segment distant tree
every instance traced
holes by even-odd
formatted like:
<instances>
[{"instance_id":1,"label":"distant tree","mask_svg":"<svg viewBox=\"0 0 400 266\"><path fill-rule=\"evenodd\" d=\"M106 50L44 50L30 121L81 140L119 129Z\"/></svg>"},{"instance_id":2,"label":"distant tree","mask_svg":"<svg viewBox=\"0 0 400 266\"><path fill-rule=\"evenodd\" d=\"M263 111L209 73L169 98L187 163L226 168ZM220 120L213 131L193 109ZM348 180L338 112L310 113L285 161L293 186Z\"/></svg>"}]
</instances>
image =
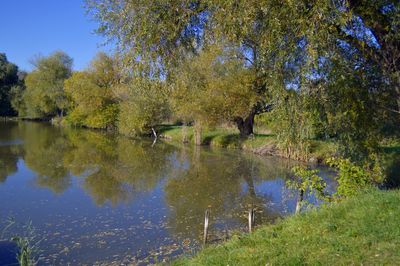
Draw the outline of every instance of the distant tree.
<instances>
[{"instance_id":1,"label":"distant tree","mask_svg":"<svg viewBox=\"0 0 400 266\"><path fill-rule=\"evenodd\" d=\"M6 55L4 53L0 53L0 116L12 116L17 115L15 111L12 107L10 93L13 87L18 85L19 81L18 74L18 67L14 64L10 63L7 59Z\"/></svg>"},{"instance_id":2,"label":"distant tree","mask_svg":"<svg viewBox=\"0 0 400 266\"><path fill-rule=\"evenodd\" d=\"M134 136L151 133L156 134L157 126L170 116L170 109L168 99L168 89L164 82L143 77L132 79L127 85L118 87L118 94L120 101L121 110L118 118L119 122L118 123L119 131L124 134L130 136Z\"/></svg>"},{"instance_id":3,"label":"distant tree","mask_svg":"<svg viewBox=\"0 0 400 266\"><path fill-rule=\"evenodd\" d=\"M110 56L104 53L98 53L86 70L79 72L75 72L70 78L65 81L65 91L71 102L71 110L66 120L69 124L77 126L84 126L92 128L110 128L115 126L117 119L118 109L117 100L112 90L113 86L116 86L119 82L119 73L114 59Z\"/></svg>"},{"instance_id":4,"label":"distant tree","mask_svg":"<svg viewBox=\"0 0 400 266\"><path fill-rule=\"evenodd\" d=\"M72 65L73 59L63 52L58 51L47 57L39 57L33 60L34 70L27 75L25 80L26 90L24 94L24 100L26 108L27 116L34 118L39 118L52 117L58 115L63 116L69 104L64 91L64 81L71 76L72 70Z\"/></svg>"},{"instance_id":5,"label":"distant tree","mask_svg":"<svg viewBox=\"0 0 400 266\"><path fill-rule=\"evenodd\" d=\"M24 99L24 95L26 87L25 86L25 78L27 74L28 73L24 71L20 71L19 70L18 75L19 82L11 88L10 93L10 100L12 108L18 113L18 116L22 117L26 116L26 107Z\"/></svg>"}]
</instances>

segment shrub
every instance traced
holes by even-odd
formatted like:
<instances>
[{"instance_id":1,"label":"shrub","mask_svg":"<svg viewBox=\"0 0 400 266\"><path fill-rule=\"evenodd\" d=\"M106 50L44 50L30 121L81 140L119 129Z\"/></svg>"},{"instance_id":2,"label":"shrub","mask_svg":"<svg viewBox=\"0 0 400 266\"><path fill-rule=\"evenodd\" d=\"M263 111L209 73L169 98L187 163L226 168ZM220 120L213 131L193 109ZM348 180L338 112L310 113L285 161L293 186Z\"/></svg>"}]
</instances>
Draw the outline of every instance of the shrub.
<instances>
[{"instance_id":1,"label":"shrub","mask_svg":"<svg viewBox=\"0 0 400 266\"><path fill-rule=\"evenodd\" d=\"M365 164L361 166L352 163L349 159L331 158L326 160L329 165L338 169L338 175L337 179L338 183L337 192L336 190L335 196L340 197L348 197L356 195L360 191L371 187L384 181L384 177L381 169L377 161L374 161L372 165L371 164Z\"/></svg>"}]
</instances>

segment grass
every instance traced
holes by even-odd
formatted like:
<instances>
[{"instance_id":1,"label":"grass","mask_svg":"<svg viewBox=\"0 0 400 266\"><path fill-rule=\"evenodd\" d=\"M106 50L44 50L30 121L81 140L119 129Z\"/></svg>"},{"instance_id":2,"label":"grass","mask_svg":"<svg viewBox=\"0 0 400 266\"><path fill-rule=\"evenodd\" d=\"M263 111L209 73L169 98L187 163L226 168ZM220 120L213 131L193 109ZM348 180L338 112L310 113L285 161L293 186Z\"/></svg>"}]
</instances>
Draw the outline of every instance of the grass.
<instances>
[{"instance_id":1,"label":"grass","mask_svg":"<svg viewBox=\"0 0 400 266\"><path fill-rule=\"evenodd\" d=\"M210 146L230 148L238 148L250 150L251 149L256 149L274 141L275 136L271 134L254 134L254 136L247 139L241 139L239 135L239 131L234 128L216 128L212 129L207 129L203 130L202 135L202 145L206 145ZM164 125L159 130L160 134L166 139L177 142L182 142L184 139L188 142L193 142L194 136L194 131L193 127L187 127L171 125Z\"/></svg>"},{"instance_id":2,"label":"grass","mask_svg":"<svg viewBox=\"0 0 400 266\"><path fill-rule=\"evenodd\" d=\"M238 133L235 129L229 128L216 128L214 129L204 129L202 133L202 137L201 139L202 145L214 146L219 147L236 148L240 148L241 144L241 140ZM188 127L169 125L163 125L159 131L161 136L162 136L166 139L177 142L194 142L194 131L193 127Z\"/></svg>"},{"instance_id":3,"label":"grass","mask_svg":"<svg viewBox=\"0 0 400 266\"><path fill-rule=\"evenodd\" d=\"M400 220L398 216L400 212L400 190L386 191L373 190L339 203L328 206L299 215L290 217L275 224L261 227L253 233L232 239L225 243L207 248L193 258L182 258L172 263L174 265L396 265L400 260Z\"/></svg>"},{"instance_id":4,"label":"grass","mask_svg":"<svg viewBox=\"0 0 400 266\"><path fill-rule=\"evenodd\" d=\"M251 137L244 139L240 138L239 131L235 128L216 128L214 129L207 129L202 131L202 144L216 147L233 148L246 150L261 154L271 154L280 155L277 146L276 136L270 133L266 134L255 134ZM172 125L162 125L159 130L160 135L166 139L175 142L184 142L193 143L194 136L193 127L187 127ZM312 141L311 145L310 156L315 158L319 161L323 161L324 158L330 157L335 154L336 148L335 144L333 143L321 141Z\"/></svg>"}]
</instances>

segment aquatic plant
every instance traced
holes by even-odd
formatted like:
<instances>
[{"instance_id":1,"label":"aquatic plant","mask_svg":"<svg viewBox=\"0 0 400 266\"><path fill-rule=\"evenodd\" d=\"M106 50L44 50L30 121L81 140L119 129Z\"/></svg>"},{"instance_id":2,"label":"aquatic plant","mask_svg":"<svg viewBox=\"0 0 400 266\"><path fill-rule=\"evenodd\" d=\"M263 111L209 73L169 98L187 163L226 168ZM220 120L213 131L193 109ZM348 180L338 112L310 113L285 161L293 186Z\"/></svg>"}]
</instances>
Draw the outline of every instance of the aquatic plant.
<instances>
[{"instance_id":1,"label":"aquatic plant","mask_svg":"<svg viewBox=\"0 0 400 266\"><path fill-rule=\"evenodd\" d=\"M32 266L37 265L39 261L38 256L40 252L39 245L42 240L39 240L35 229L32 223L32 221L28 221L25 225L22 226L22 233L19 235L14 235L9 239L16 244L19 250L16 257L20 266ZM1 237L3 237L7 230L16 224L15 219L11 217L8 219L6 227L2 231Z\"/></svg>"}]
</instances>

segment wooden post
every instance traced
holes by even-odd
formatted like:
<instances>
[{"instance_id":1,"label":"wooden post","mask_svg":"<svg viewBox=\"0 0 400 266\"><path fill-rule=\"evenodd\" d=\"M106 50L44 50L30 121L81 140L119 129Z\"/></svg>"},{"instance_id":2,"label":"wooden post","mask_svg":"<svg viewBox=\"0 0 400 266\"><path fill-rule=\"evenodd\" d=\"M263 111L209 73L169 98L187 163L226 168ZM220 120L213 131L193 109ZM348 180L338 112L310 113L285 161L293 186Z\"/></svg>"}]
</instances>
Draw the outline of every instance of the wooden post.
<instances>
[{"instance_id":1,"label":"wooden post","mask_svg":"<svg viewBox=\"0 0 400 266\"><path fill-rule=\"evenodd\" d=\"M154 128L152 127L151 129L155 140L156 138L157 140L157 136L158 137L156 132Z\"/></svg>"},{"instance_id":2,"label":"wooden post","mask_svg":"<svg viewBox=\"0 0 400 266\"><path fill-rule=\"evenodd\" d=\"M298 201L297 199L296 209L295 213L297 214L298 213L301 211L301 207L304 195L304 193L303 189L300 189L299 196Z\"/></svg>"},{"instance_id":3,"label":"wooden post","mask_svg":"<svg viewBox=\"0 0 400 266\"><path fill-rule=\"evenodd\" d=\"M248 225L249 233L251 233L253 228L255 224L255 211L252 207L250 210L249 208L248 217Z\"/></svg>"},{"instance_id":4,"label":"wooden post","mask_svg":"<svg viewBox=\"0 0 400 266\"><path fill-rule=\"evenodd\" d=\"M210 214L210 210L208 208L205 213L204 229L203 238L203 245L206 245L208 236L209 219Z\"/></svg>"},{"instance_id":5,"label":"wooden post","mask_svg":"<svg viewBox=\"0 0 400 266\"><path fill-rule=\"evenodd\" d=\"M152 148L154 146L157 141L157 139L158 137L156 132L154 128L153 127L151 128L154 138L152 145Z\"/></svg>"}]
</instances>

